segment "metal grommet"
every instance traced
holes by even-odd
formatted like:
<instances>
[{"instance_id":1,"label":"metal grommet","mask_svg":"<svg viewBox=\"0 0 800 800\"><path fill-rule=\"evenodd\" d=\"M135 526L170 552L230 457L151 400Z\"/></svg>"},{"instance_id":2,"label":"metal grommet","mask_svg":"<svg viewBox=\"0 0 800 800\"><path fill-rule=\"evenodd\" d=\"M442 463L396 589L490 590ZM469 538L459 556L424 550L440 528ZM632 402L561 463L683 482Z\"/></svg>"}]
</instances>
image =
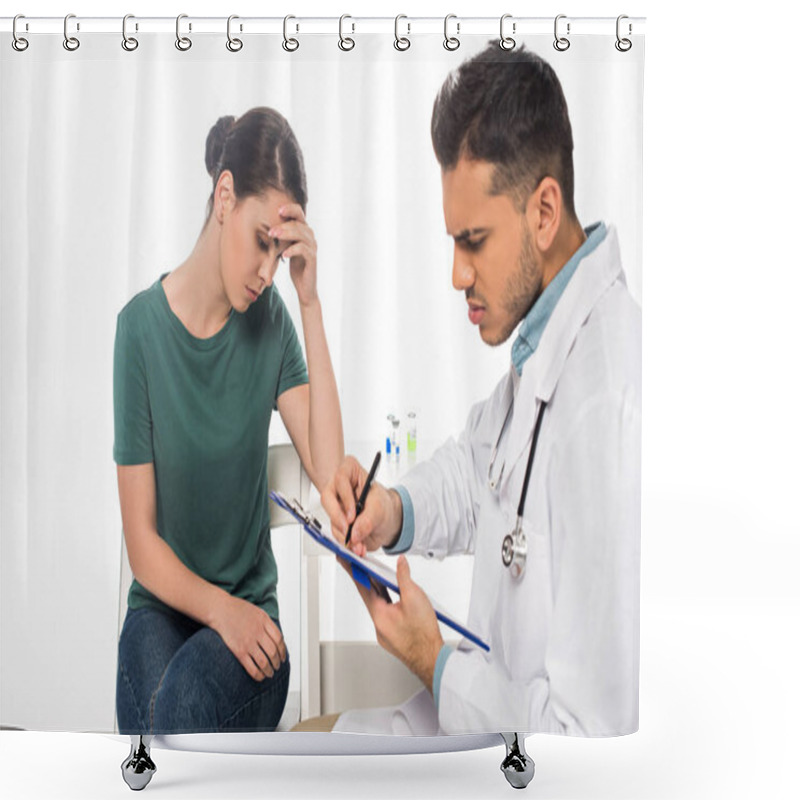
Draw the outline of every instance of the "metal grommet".
<instances>
[{"instance_id":1,"label":"metal grommet","mask_svg":"<svg viewBox=\"0 0 800 800\"><path fill-rule=\"evenodd\" d=\"M28 40L18 35L17 30L17 21L26 17L20 14L14 17L12 28L12 47L18 52L23 52L28 48L29 44Z\"/></svg>"},{"instance_id":2,"label":"metal grommet","mask_svg":"<svg viewBox=\"0 0 800 800\"><path fill-rule=\"evenodd\" d=\"M228 17L227 26L227 37L226 48L231 52L237 52L241 50L243 46L243 43L241 39L231 37L231 21L240 18L236 15L232 15Z\"/></svg>"},{"instance_id":3,"label":"metal grommet","mask_svg":"<svg viewBox=\"0 0 800 800\"><path fill-rule=\"evenodd\" d=\"M74 14L67 14L64 20L64 38L63 47L70 52L77 50L80 45L80 41L75 37L69 36L68 31L68 20L77 16ZM79 26L78 24L77 30L79 30Z\"/></svg>"},{"instance_id":4,"label":"metal grommet","mask_svg":"<svg viewBox=\"0 0 800 800\"><path fill-rule=\"evenodd\" d=\"M288 15L284 18L283 29L283 37L282 48L288 52L295 52L299 47L299 43L298 39L292 37L288 37L287 33L288 27L288 21L296 18L292 15Z\"/></svg>"},{"instance_id":5,"label":"metal grommet","mask_svg":"<svg viewBox=\"0 0 800 800\"><path fill-rule=\"evenodd\" d=\"M176 20L176 38L175 47L181 51L186 51L192 47L192 40L189 38L181 35L180 30L180 23L181 19L189 18L187 14L179 14ZM191 32L191 23L188 28Z\"/></svg>"},{"instance_id":6,"label":"metal grommet","mask_svg":"<svg viewBox=\"0 0 800 800\"><path fill-rule=\"evenodd\" d=\"M135 16L131 14L124 15L122 26L122 40L121 45L124 50L131 52L137 49L139 45L138 39L127 35L127 21ZM138 31L138 24L136 28Z\"/></svg>"},{"instance_id":7,"label":"metal grommet","mask_svg":"<svg viewBox=\"0 0 800 800\"><path fill-rule=\"evenodd\" d=\"M512 18L512 14L504 14L500 20L500 47L505 51L512 51L516 46L516 42L514 38L505 36L504 33L504 24L506 19ZM515 23L512 23L512 32L516 33L516 28Z\"/></svg>"},{"instance_id":8,"label":"metal grommet","mask_svg":"<svg viewBox=\"0 0 800 800\"><path fill-rule=\"evenodd\" d=\"M399 21L402 19L407 19L406 15L402 14L395 17L395 36L394 47L399 51L405 51L409 49L411 45L411 42L409 38L399 36ZM408 33L410 33L410 23L407 23Z\"/></svg>"},{"instance_id":9,"label":"metal grommet","mask_svg":"<svg viewBox=\"0 0 800 800\"><path fill-rule=\"evenodd\" d=\"M339 18L339 40L338 45L340 49L347 52L352 50L355 46L355 41L350 37L343 37L343 23L345 19L352 19L351 15L345 14ZM355 25L353 22L352 31L355 32Z\"/></svg>"},{"instance_id":10,"label":"metal grommet","mask_svg":"<svg viewBox=\"0 0 800 800\"><path fill-rule=\"evenodd\" d=\"M631 40L627 38L622 38L620 35L620 24L623 19L628 19L628 15L621 15L617 18L616 25L616 37L615 48L621 52L626 52L630 50L632 46ZM628 25L628 33L632 34L632 27L630 23Z\"/></svg>"},{"instance_id":11,"label":"metal grommet","mask_svg":"<svg viewBox=\"0 0 800 800\"><path fill-rule=\"evenodd\" d=\"M565 37L559 36L558 27L559 20L568 18L564 14L560 14L555 17L554 26L554 41L553 45L556 50L560 52L563 52L569 49L571 43L570 40ZM566 29L568 36L570 32L570 23L568 21L567 23Z\"/></svg>"},{"instance_id":12,"label":"metal grommet","mask_svg":"<svg viewBox=\"0 0 800 800\"><path fill-rule=\"evenodd\" d=\"M449 36L448 31L448 24L450 19L455 19L457 18L455 14L449 14L445 17L444 24L444 38L443 47L449 51L456 51L460 46L460 40L456 37ZM460 33L460 23L456 22L456 34Z\"/></svg>"}]
</instances>

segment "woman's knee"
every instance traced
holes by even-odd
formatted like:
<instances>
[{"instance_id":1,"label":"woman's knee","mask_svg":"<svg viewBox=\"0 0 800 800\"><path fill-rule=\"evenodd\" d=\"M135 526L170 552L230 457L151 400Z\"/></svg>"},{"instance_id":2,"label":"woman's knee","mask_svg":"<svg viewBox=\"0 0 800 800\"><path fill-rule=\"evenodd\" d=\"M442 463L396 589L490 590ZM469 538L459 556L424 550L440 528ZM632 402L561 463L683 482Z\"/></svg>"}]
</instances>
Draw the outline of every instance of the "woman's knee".
<instances>
[{"instance_id":1,"label":"woman's knee","mask_svg":"<svg viewBox=\"0 0 800 800\"><path fill-rule=\"evenodd\" d=\"M129 675L146 676L150 680L158 681L172 658L195 631L191 624L191 620L154 608L142 608L128 611L120 636L118 647L119 662L123 664Z\"/></svg>"},{"instance_id":2,"label":"woman's knee","mask_svg":"<svg viewBox=\"0 0 800 800\"><path fill-rule=\"evenodd\" d=\"M237 699L238 704L230 707L230 714L220 722L220 730L229 731L261 731L274 730L279 724L287 699L290 674L290 663L287 657L271 678L265 678L259 682L253 692L248 695L240 694Z\"/></svg>"},{"instance_id":3,"label":"woman's knee","mask_svg":"<svg viewBox=\"0 0 800 800\"><path fill-rule=\"evenodd\" d=\"M264 729L277 726L277 720L273 721L275 710L279 705L278 720L282 712L288 690L289 665L288 658L272 678L254 681L216 632L208 628L202 628L180 649L171 662L154 696L152 715L154 733L228 730L230 723L244 720L251 729Z\"/></svg>"}]
</instances>

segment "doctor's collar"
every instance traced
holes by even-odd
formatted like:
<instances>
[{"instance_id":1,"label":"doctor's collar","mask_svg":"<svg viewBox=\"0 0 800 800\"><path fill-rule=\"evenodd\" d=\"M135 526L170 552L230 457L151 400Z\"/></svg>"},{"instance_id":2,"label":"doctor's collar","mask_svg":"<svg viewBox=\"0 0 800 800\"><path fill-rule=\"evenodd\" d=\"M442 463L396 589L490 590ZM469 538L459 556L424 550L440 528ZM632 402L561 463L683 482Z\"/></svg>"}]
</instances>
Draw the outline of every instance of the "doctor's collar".
<instances>
[{"instance_id":1,"label":"doctor's collar","mask_svg":"<svg viewBox=\"0 0 800 800\"><path fill-rule=\"evenodd\" d=\"M517 375L521 376L524 364L535 351L550 318L564 290L577 269L580 261L594 251L605 238L608 229L603 221L599 221L584 229L587 238L558 272L536 300L519 327L517 337L512 346L512 364Z\"/></svg>"}]
</instances>

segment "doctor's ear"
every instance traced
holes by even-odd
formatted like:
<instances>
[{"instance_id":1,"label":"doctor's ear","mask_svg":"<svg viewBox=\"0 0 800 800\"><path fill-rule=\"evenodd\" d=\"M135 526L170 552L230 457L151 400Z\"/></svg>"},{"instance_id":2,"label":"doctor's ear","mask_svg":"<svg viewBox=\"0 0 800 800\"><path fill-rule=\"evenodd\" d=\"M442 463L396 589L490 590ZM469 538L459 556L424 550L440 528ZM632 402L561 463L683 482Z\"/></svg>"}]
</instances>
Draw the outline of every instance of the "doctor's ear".
<instances>
[{"instance_id":1,"label":"doctor's ear","mask_svg":"<svg viewBox=\"0 0 800 800\"><path fill-rule=\"evenodd\" d=\"M525 210L528 226L537 248L541 252L547 252L553 244L562 221L562 216L564 212L563 203L563 198L560 185L554 178L546 176L540 182L536 189L528 199Z\"/></svg>"}]
</instances>

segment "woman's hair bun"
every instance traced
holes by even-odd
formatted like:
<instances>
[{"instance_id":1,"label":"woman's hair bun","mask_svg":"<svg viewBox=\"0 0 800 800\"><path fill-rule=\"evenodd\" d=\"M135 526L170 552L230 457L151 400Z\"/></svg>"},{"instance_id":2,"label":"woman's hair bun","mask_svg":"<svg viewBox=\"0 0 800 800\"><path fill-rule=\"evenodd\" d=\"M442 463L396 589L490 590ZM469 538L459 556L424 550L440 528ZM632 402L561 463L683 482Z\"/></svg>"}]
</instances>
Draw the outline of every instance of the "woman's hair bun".
<instances>
[{"instance_id":1,"label":"woman's hair bun","mask_svg":"<svg viewBox=\"0 0 800 800\"><path fill-rule=\"evenodd\" d=\"M214 178L216 169L222 155L223 150L226 137L235 121L235 116L224 116L219 118L208 134L206 141L205 163L208 173Z\"/></svg>"},{"instance_id":2,"label":"woman's hair bun","mask_svg":"<svg viewBox=\"0 0 800 800\"><path fill-rule=\"evenodd\" d=\"M215 193L222 173L230 173L236 201L261 196L270 189L284 192L305 211L307 200L307 187L303 158L296 138L285 118L277 110L266 107L254 107L237 117L230 116L220 117L209 132L206 141L205 163L214 185L207 202L206 223L209 219L214 207Z\"/></svg>"}]
</instances>

